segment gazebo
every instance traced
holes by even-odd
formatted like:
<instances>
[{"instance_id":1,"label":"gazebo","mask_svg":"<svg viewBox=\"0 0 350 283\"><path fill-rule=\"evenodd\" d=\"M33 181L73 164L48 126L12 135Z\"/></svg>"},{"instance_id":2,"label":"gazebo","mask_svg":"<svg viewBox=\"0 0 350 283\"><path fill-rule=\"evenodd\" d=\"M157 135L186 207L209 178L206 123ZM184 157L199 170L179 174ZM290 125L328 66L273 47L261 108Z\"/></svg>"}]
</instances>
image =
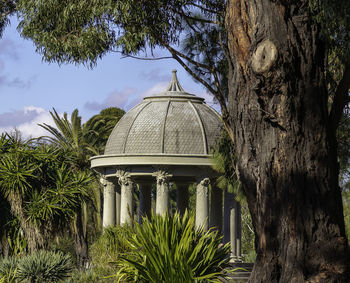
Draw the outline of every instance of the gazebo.
<instances>
[{"instance_id":1,"label":"gazebo","mask_svg":"<svg viewBox=\"0 0 350 283\"><path fill-rule=\"evenodd\" d=\"M139 191L139 217L151 215L152 184L156 184L155 214L163 214L169 210L169 189L171 184L175 184L177 194L176 203L178 211L183 214L187 207L189 198L188 189L190 184L196 183L196 226L205 228L214 227L224 233L224 242L231 241L232 256L236 258L241 256L241 234L240 205L234 199L233 195L222 190L216 186L216 180L218 173L211 168L210 150L221 133L223 125L220 115L205 103L204 99L184 91L177 79L176 70L173 70L171 82L164 92L147 97L124 115L114 128L107 142L104 154L91 158L91 167L102 175L101 182L104 187L103 218L103 226L122 225L130 222L133 217L134 205L133 192L137 187Z\"/></svg>"}]
</instances>

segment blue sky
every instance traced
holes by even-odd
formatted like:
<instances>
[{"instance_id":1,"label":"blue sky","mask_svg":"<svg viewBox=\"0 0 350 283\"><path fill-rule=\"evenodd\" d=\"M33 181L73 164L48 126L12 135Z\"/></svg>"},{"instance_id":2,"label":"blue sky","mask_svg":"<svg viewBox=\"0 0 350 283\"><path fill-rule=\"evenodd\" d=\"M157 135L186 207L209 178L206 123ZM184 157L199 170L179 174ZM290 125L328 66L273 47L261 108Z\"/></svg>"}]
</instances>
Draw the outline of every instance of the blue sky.
<instances>
[{"instance_id":1,"label":"blue sky","mask_svg":"<svg viewBox=\"0 0 350 283\"><path fill-rule=\"evenodd\" d=\"M202 86L196 83L192 79L175 60L169 59L165 60L147 61L128 58L121 59L119 53L110 53L101 60L94 69L90 70L83 66L67 65L59 66L54 63L49 64L43 61L40 55L36 53L32 42L21 38L16 30L17 22L12 18L12 25L7 27L3 36L0 41L0 132L11 131L15 128L19 129L26 137L35 137L46 134L44 130L37 126L38 123L52 123L49 112L53 107L60 113L66 112L71 113L76 107L85 121L105 107L115 106L127 110L142 100L143 97L163 91L171 80L171 69L177 69L179 81L186 91L204 97L208 104L218 109L212 102L212 97L208 95ZM156 50L159 55L164 55L163 51Z\"/></svg>"}]
</instances>

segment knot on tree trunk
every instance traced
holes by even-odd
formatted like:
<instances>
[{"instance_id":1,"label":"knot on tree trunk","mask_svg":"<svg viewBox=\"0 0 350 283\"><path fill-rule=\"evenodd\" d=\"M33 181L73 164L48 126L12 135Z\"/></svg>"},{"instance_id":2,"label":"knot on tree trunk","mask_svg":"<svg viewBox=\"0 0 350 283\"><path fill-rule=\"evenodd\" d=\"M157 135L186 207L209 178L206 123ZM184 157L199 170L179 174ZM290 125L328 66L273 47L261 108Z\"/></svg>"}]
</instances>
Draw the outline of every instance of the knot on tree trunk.
<instances>
[{"instance_id":1,"label":"knot on tree trunk","mask_svg":"<svg viewBox=\"0 0 350 283\"><path fill-rule=\"evenodd\" d=\"M259 74L268 71L273 65L277 58L277 53L278 55L277 49L274 43L268 39L258 44L258 45L255 51L252 56L251 65L254 72Z\"/></svg>"}]
</instances>

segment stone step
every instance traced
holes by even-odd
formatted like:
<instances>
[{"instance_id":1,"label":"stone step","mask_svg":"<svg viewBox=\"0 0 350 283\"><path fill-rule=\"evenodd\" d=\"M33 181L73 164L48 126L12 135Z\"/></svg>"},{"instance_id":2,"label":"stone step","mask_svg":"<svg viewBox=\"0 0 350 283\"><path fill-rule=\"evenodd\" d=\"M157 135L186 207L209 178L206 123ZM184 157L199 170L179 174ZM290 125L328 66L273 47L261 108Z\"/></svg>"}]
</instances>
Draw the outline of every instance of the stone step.
<instances>
[{"instance_id":1,"label":"stone step","mask_svg":"<svg viewBox=\"0 0 350 283\"><path fill-rule=\"evenodd\" d=\"M254 264L252 263L235 262L231 264L232 271L233 270L237 269L236 270L228 275L228 278L225 280L222 281L226 283L231 282L243 282L248 281L249 278Z\"/></svg>"}]
</instances>

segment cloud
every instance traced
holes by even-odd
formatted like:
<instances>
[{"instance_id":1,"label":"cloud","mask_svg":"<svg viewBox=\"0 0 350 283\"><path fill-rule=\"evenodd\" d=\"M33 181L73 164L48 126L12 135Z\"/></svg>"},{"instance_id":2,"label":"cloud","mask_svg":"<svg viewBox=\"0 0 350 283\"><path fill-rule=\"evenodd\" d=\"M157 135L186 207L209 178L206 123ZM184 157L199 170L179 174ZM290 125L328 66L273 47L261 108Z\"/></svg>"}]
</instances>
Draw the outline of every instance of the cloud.
<instances>
[{"instance_id":1,"label":"cloud","mask_svg":"<svg viewBox=\"0 0 350 283\"><path fill-rule=\"evenodd\" d=\"M9 39L2 39L0 42L0 87L4 87L3 86L7 87L22 88L22 89L31 87L31 84L35 77L33 77L27 80L24 80L19 77L11 78L9 78L7 74L4 74L5 68L5 61L9 58L16 61L19 60L19 54L18 49L19 51L20 46L13 41Z\"/></svg>"},{"instance_id":2,"label":"cloud","mask_svg":"<svg viewBox=\"0 0 350 283\"><path fill-rule=\"evenodd\" d=\"M127 111L142 101L144 97L152 96L158 94L162 93L166 89L169 84L169 80L168 79L154 85L150 88L143 92L138 93L136 89L132 88L127 88L121 91L116 90L110 93L102 102L90 101L85 103L84 107L89 110L98 111L108 107L118 107ZM220 107L218 103L214 101L214 96L205 92L200 93L195 95L205 98L206 103L220 113Z\"/></svg>"},{"instance_id":3,"label":"cloud","mask_svg":"<svg viewBox=\"0 0 350 283\"><path fill-rule=\"evenodd\" d=\"M140 73L139 74L138 76L142 79L158 82L165 81L170 81L171 77L171 75L169 74L162 74L160 69L158 68L154 69L153 69L147 72L144 71Z\"/></svg>"},{"instance_id":4,"label":"cloud","mask_svg":"<svg viewBox=\"0 0 350 283\"><path fill-rule=\"evenodd\" d=\"M47 131L39 126L37 125L45 123L54 126L54 123L50 114L49 111L39 107L31 106L27 106L22 109L0 114L0 133L7 132L9 133L14 131L15 128L20 131L24 138L28 138L32 137L33 138L48 135Z\"/></svg>"},{"instance_id":5,"label":"cloud","mask_svg":"<svg viewBox=\"0 0 350 283\"><path fill-rule=\"evenodd\" d=\"M124 90L120 91L116 90L112 92L106 97L102 103L94 101L85 103L84 107L89 110L95 110L99 111L105 108L110 107L117 107L123 109L128 109L129 102L130 98L131 97L135 95L137 91L133 88L125 88Z\"/></svg>"},{"instance_id":6,"label":"cloud","mask_svg":"<svg viewBox=\"0 0 350 283\"><path fill-rule=\"evenodd\" d=\"M6 75L0 75L0 87L4 86L8 87L12 87L25 89L29 89L31 86L33 80L35 80L35 76L28 80L22 80L21 78L17 77L13 79L9 79ZM1 61L0 63L0 72L1 70Z\"/></svg>"},{"instance_id":7,"label":"cloud","mask_svg":"<svg viewBox=\"0 0 350 283\"><path fill-rule=\"evenodd\" d=\"M8 58L9 57L14 60L18 60L19 58L18 51L19 47L20 46L13 41L9 39L2 39L0 42L0 57L4 57Z\"/></svg>"}]
</instances>

